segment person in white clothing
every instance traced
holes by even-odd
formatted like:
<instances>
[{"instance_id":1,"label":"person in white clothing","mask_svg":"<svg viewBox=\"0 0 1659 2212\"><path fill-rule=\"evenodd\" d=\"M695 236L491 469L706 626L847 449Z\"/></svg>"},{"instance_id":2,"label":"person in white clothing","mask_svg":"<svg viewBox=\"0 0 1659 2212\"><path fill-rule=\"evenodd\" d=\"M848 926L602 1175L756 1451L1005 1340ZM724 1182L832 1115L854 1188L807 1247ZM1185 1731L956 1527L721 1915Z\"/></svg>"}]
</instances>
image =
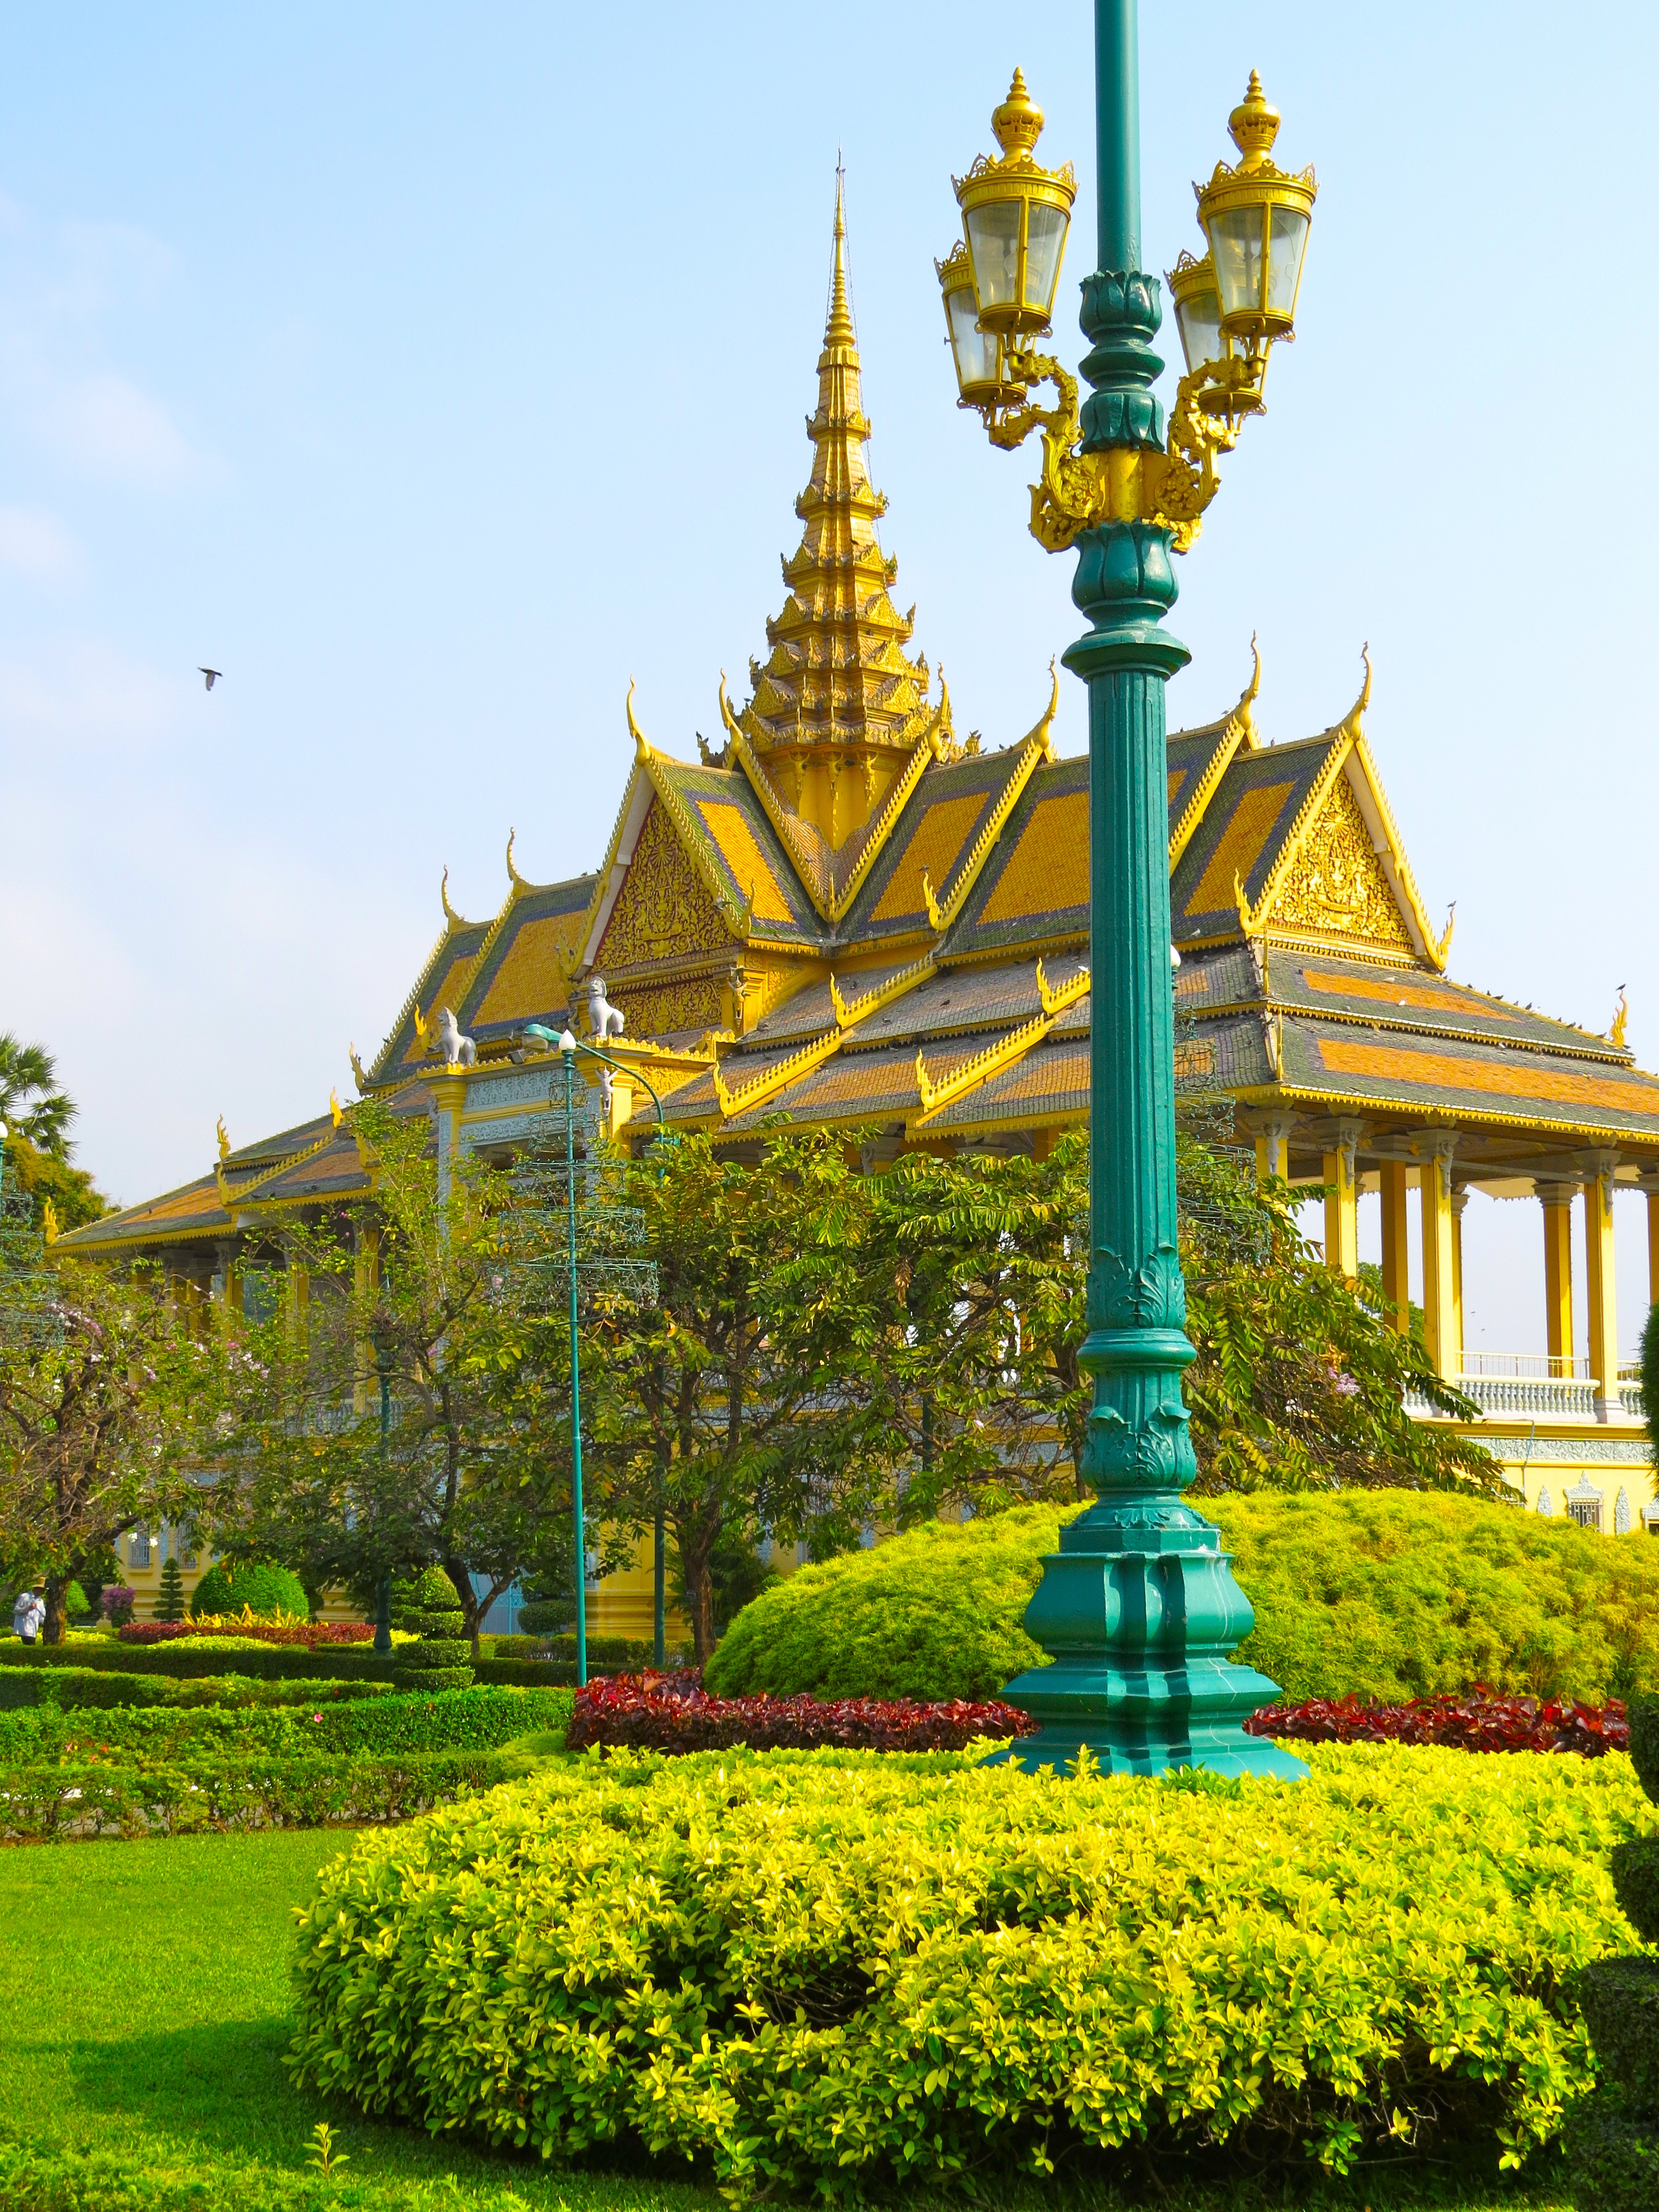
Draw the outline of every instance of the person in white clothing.
<instances>
[{"instance_id":1,"label":"person in white clothing","mask_svg":"<svg viewBox=\"0 0 1659 2212\"><path fill-rule=\"evenodd\" d=\"M46 1613L44 1597L32 1588L26 1587L17 1594L13 1608L13 1628L26 1644L34 1643L44 1623Z\"/></svg>"}]
</instances>

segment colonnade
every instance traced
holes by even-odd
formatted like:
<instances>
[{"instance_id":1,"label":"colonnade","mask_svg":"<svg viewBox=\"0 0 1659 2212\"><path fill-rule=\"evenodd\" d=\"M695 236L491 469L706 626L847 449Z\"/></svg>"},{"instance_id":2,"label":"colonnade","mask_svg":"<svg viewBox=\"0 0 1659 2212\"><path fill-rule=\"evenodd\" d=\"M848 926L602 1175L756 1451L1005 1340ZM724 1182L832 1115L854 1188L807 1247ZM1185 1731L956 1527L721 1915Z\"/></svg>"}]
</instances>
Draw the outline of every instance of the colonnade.
<instances>
[{"instance_id":1,"label":"colonnade","mask_svg":"<svg viewBox=\"0 0 1659 2212\"><path fill-rule=\"evenodd\" d=\"M1457 1177L1457 1131L1432 1127L1369 1141L1381 1198L1382 1288L1402 1333L1409 1328L1411 1303L1407 1242L1410 1179L1417 1179L1421 1236L1425 1339L1436 1370L1450 1380L1463 1371L1462 1223L1472 1178ZM1589 1364L1599 1415L1620 1412L1613 1194L1620 1154L1608 1149L1560 1155L1560 1165L1534 1175L1534 1186L1543 1215L1547 1337L1550 1375L1574 1375L1575 1317L1571 1226L1571 1201L1582 1191L1585 1198ZM1358 1121L1339 1120L1326 1130L1336 1141L1322 1154L1327 1264L1352 1280L1358 1273L1358 1203L1362 1179L1357 1156L1364 1129ZM1291 1116L1268 1114L1259 1121L1255 1146L1261 1178L1289 1178ZM1649 1170L1638 1185L1647 1194L1650 1303L1659 1303L1659 1171Z\"/></svg>"}]
</instances>

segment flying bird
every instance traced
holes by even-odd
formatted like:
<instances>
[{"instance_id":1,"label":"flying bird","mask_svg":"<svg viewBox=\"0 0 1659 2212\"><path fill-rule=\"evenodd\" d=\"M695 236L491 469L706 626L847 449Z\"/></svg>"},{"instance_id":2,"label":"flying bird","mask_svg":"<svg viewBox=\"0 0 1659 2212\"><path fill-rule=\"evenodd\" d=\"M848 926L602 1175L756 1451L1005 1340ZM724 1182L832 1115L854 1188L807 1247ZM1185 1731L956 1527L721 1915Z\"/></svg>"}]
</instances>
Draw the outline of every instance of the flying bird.
<instances>
[{"instance_id":1,"label":"flying bird","mask_svg":"<svg viewBox=\"0 0 1659 2212\"><path fill-rule=\"evenodd\" d=\"M198 672L204 674L205 680L205 689L210 692L216 681L223 672L210 667L199 667Z\"/></svg>"}]
</instances>

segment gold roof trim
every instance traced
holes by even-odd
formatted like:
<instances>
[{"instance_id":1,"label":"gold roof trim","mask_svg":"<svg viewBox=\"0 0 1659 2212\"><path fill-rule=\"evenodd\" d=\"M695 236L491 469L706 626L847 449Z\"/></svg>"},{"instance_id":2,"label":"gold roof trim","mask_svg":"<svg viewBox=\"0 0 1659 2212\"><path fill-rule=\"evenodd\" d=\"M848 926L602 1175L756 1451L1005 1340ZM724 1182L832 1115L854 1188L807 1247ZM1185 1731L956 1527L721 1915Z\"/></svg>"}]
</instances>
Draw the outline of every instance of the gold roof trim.
<instances>
[{"instance_id":1,"label":"gold roof trim","mask_svg":"<svg viewBox=\"0 0 1659 2212\"><path fill-rule=\"evenodd\" d=\"M1603 1142L1626 1153L1633 1145L1659 1146L1659 1139L1632 1130L1584 1125L1483 1107L1469 1107L1460 1100L1455 1109L1455 1122L1449 1118L1444 1126L1472 1128L1478 1125L1510 1126L1571 1137L1580 1143ZM1376 1121L1380 1115L1420 1117L1425 1109L1366 1095L1311 1090L1276 1082L1241 1087L1231 1094L1240 1105L1270 1104L1282 1101L1316 1105L1328 1112L1334 1107L1352 1108ZM1504 1162L1467 1164L1490 1166L1501 1171ZM1450 1116L1454 1109L1448 1106L1441 1110Z\"/></svg>"},{"instance_id":2,"label":"gold roof trim","mask_svg":"<svg viewBox=\"0 0 1659 2212\"><path fill-rule=\"evenodd\" d=\"M1040 956L1036 963L1036 978L1040 1003L1045 1015L1054 1018L1087 995L1091 987L1091 971L1086 965L1080 967L1077 973L1056 990L1050 987Z\"/></svg>"},{"instance_id":3,"label":"gold roof trim","mask_svg":"<svg viewBox=\"0 0 1659 2212\"><path fill-rule=\"evenodd\" d=\"M784 805L744 729L733 715L726 696L725 672L721 671L718 694L720 710L729 737L731 753L742 769L786 851L816 911L825 921L833 919L834 897L827 860L810 854L799 833L796 818Z\"/></svg>"},{"instance_id":4,"label":"gold roof trim","mask_svg":"<svg viewBox=\"0 0 1659 2212\"><path fill-rule=\"evenodd\" d=\"M832 890L829 919L836 922L848 913L931 760L943 759L951 725L950 691L940 670L940 699L919 737L901 774L896 781L873 823L870 827L846 884L838 891Z\"/></svg>"},{"instance_id":5,"label":"gold roof trim","mask_svg":"<svg viewBox=\"0 0 1659 2212\"><path fill-rule=\"evenodd\" d=\"M1052 728L1059 702L1057 664L1051 659L1051 697L1047 709L1023 739L1013 768L994 805L943 899L938 899L923 870L923 896L930 924L937 932L945 930L960 913L1002 830L1039 764L1053 757Z\"/></svg>"},{"instance_id":6,"label":"gold roof trim","mask_svg":"<svg viewBox=\"0 0 1659 2212\"><path fill-rule=\"evenodd\" d=\"M902 969L873 990L851 1000L843 998L833 971L829 977L830 991L838 1027L843 1031L890 1005L937 972L938 948L934 946L916 961Z\"/></svg>"},{"instance_id":7,"label":"gold roof trim","mask_svg":"<svg viewBox=\"0 0 1659 2212\"><path fill-rule=\"evenodd\" d=\"M915 1073L922 1110L913 1126L921 1127L963 1095L1017 1063L1032 1046L1045 1039L1056 1017L1043 1012L956 1066L950 1074L937 1083L927 1074L924 1051L917 1052Z\"/></svg>"},{"instance_id":8,"label":"gold roof trim","mask_svg":"<svg viewBox=\"0 0 1659 2212\"><path fill-rule=\"evenodd\" d=\"M446 926L428 955L366 1076L362 1070L354 1050L351 1060L360 1090L380 1086L389 1054L406 1020L413 1014L418 1034L423 1035L426 1024L419 1012L421 999L428 983L435 977L440 960L458 932L475 926L456 915L449 905L446 890L444 898ZM476 974L477 955L462 973L455 996L458 1007Z\"/></svg>"},{"instance_id":9,"label":"gold roof trim","mask_svg":"<svg viewBox=\"0 0 1659 2212\"><path fill-rule=\"evenodd\" d=\"M1251 710L1261 684L1261 662L1254 633L1251 641L1253 673L1235 709L1222 721L1218 744L1202 772L1169 841L1169 866L1172 872L1200 825L1210 801L1242 744L1247 750L1260 749Z\"/></svg>"},{"instance_id":10,"label":"gold roof trim","mask_svg":"<svg viewBox=\"0 0 1659 2212\"><path fill-rule=\"evenodd\" d=\"M728 1118L750 1110L806 1073L811 1073L836 1052L845 1034L838 1025L734 1091L728 1088L717 1062L711 1072L722 1118Z\"/></svg>"}]
</instances>

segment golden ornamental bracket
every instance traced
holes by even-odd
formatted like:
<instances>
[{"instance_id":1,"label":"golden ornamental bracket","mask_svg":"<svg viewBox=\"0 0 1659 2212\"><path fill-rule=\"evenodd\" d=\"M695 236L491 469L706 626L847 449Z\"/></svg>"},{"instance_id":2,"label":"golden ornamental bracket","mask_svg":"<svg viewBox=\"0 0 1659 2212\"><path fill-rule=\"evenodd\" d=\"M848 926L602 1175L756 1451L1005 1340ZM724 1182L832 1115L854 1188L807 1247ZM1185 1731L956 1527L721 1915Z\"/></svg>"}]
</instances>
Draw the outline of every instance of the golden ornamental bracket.
<instances>
[{"instance_id":1,"label":"golden ornamental bracket","mask_svg":"<svg viewBox=\"0 0 1659 2212\"><path fill-rule=\"evenodd\" d=\"M1073 977L1057 989L1050 986L1041 957L1036 961L1036 981L1040 1003L1044 1015L1052 1018L1087 996L1090 988L1090 970L1086 966L1081 967Z\"/></svg>"},{"instance_id":2,"label":"golden ornamental bracket","mask_svg":"<svg viewBox=\"0 0 1659 2212\"><path fill-rule=\"evenodd\" d=\"M1618 1005L1608 1034L1609 1041L1619 1049L1626 1049L1626 1031L1629 1012L1626 988L1622 984L1620 988Z\"/></svg>"}]
</instances>

